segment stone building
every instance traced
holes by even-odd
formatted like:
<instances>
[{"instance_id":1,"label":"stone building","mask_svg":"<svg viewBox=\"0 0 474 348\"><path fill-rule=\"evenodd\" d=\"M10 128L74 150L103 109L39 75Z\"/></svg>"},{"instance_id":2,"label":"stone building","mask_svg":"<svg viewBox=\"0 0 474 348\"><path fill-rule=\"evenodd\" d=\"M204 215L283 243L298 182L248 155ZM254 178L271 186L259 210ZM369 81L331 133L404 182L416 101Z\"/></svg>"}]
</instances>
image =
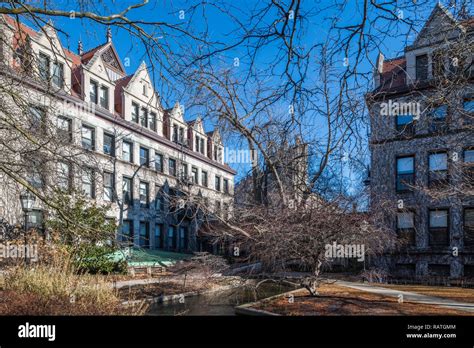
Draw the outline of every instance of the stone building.
<instances>
[{"instance_id":1,"label":"stone building","mask_svg":"<svg viewBox=\"0 0 474 348\"><path fill-rule=\"evenodd\" d=\"M413 43L405 48L402 56L387 60L380 52L374 73L375 89L366 96L371 122L370 148L371 154L370 186L371 194L371 210L389 206L392 211L387 217L386 225L398 235L401 245L383 256L379 261L393 276L406 277L428 277L435 276L455 278L474 276L474 88L473 79L474 75L473 58L474 18L456 18L445 8L438 3Z\"/></svg>"},{"instance_id":2,"label":"stone building","mask_svg":"<svg viewBox=\"0 0 474 348\"><path fill-rule=\"evenodd\" d=\"M234 170L224 163L223 156L224 145L218 131L206 132L201 117L187 122L182 106L177 102L171 109L164 109L144 61L133 74L127 74L114 46L110 30L108 30L105 42L85 52L80 42L77 54L63 47L55 29L49 23L37 31L7 16L1 15L0 22L1 83L6 83L5 76L10 76L20 69L31 69L31 78L23 84L27 90L31 113L45 118L58 125L57 131L68 139L67 147L83 149L91 156L90 167L78 167L71 163L60 163L61 174L44 179L44 172L36 172L33 166L28 177L31 184L41 189L44 180L56 181L58 186L82 190L87 196L101 203L111 204L110 217L118 220L118 240L141 247L185 252L202 248L198 233L200 223L199 214L189 217L185 210L191 197L198 197L205 207L218 213L223 209L229 210L233 202ZM7 192L4 184L0 189L0 216L12 223L21 222L17 191ZM30 215L30 223L40 227L46 207L37 200L35 209ZM171 198L183 197L181 206L171 212ZM2 184L7 183L8 177L2 175ZM32 58L28 65L26 51Z\"/></svg>"},{"instance_id":3,"label":"stone building","mask_svg":"<svg viewBox=\"0 0 474 348\"><path fill-rule=\"evenodd\" d=\"M289 204L296 206L303 198L307 188L308 180L308 145L302 142L300 138L296 137L292 145L286 141L274 149L270 149L268 152L270 160L275 163L275 168L279 176L283 189L289 200ZM236 185L235 192L235 199L237 205L243 206L260 202L264 204L277 203L281 200L277 182L272 170L264 164L260 168L256 168L255 173L255 178L250 174L245 177ZM254 179L257 187L256 194L254 191Z\"/></svg>"}]
</instances>

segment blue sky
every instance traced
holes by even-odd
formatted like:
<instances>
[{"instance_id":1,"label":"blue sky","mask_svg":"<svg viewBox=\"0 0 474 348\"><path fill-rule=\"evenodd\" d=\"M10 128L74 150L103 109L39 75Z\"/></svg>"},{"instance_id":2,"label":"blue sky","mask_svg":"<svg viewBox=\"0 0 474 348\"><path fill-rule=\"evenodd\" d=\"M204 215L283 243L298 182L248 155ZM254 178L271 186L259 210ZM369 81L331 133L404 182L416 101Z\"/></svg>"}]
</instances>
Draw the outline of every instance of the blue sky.
<instances>
[{"instance_id":1,"label":"blue sky","mask_svg":"<svg viewBox=\"0 0 474 348\"><path fill-rule=\"evenodd\" d=\"M168 23L179 24L185 27L191 22L196 31L205 29L205 23L212 39L221 41L227 44L235 42L236 38L232 36L231 32L234 28L230 19L218 12L211 6L191 17L190 13L180 11L190 6L184 1L159 0L155 1L151 0L149 4L142 8L136 9L129 13L130 19L140 19L146 21L163 21ZM342 13L337 8L328 8L328 2L323 0L316 0L303 3L302 11L310 11L311 23L305 23L305 37L301 44L310 46L316 43L324 42L327 38L331 22L335 17L339 15L339 23L346 25L355 24L359 22L361 14L360 7L361 1L352 0L347 2ZM53 19L56 26L66 34L60 34L64 46L77 53L78 41L82 39L84 52L106 41L106 27L87 20L64 18L58 17ZM131 74L136 70L142 61L147 59L143 46L126 31L112 28L113 42L122 60L131 63L126 67L127 73ZM384 23L377 20L369 30L386 30L390 34L379 44L384 54L388 58L400 55L406 42L399 40L402 36L412 42L421 26L416 26L410 34L407 27L399 22L396 26L384 28ZM406 18L414 18L420 21L426 20L437 1L428 1L427 5L405 11L402 15ZM259 2L252 0L243 0L234 6L229 2L236 19L243 22L247 21L245 14L247 9L259 6ZM280 47L269 45L267 49L257 57L257 65L266 66ZM225 64L233 64L234 58L245 56L246 47L242 46L224 54L220 59ZM361 70L370 72L378 51L374 50L369 52L360 65ZM103 1L112 11L118 12L137 1ZM162 37L172 46L179 47L173 43L183 38L172 37L170 32L156 32L156 36ZM77 10L75 1L59 1L62 10ZM237 179L249 168L245 165L233 165L239 172ZM172 96L168 99L162 101L169 107L173 105L175 101ZM187 112L186 119L193 119L197 116L192 109ZM244 57L240 63L243 73L247 63ZM350 177L350 170L346 167L343 175ZM341 52L338 58L342 63L345 54ZM206 126L207 130L213 128L208 119ZM148 31L154 31L154 28L148 27ZM163 95L159 89L159 82L156 89ZM99 13L104 10L99 8ZM337 0L344 4L343 0ZM422 4L423 0L417 1ZM413 0L404 0L408 2Z\"/></svg>"}]
</instances>

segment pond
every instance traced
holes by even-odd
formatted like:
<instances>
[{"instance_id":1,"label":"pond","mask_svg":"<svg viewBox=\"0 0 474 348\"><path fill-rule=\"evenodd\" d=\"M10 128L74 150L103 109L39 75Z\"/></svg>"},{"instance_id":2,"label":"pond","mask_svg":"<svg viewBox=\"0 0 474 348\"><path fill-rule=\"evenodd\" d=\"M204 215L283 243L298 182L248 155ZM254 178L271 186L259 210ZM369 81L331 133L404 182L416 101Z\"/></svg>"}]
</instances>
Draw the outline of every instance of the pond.
<instances>
[{"instance_id":1,"label":"pond","mask_svg":"<svg viewBox=\"0 0 474 348\"><path fill-rule=\"evenodd\" d=\"M152 305L147 314L150 315L165 315L206 316L218 315L221 316L231 316L235 315L234 307L247 303L252 302L295 289L287 285L266 283L260 286L256 294L251 287L240 287L224 291L190 297L185 298L184 304L178 301Z\"/></svg>"}]
</instances>

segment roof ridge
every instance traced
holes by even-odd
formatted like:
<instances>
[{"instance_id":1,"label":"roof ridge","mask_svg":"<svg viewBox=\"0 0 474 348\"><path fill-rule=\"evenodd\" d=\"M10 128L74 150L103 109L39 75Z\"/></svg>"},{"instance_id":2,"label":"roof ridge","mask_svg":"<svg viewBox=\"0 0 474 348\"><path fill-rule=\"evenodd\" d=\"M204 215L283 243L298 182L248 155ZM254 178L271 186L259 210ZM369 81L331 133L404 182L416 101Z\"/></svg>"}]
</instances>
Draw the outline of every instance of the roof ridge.
<instances>
[{"instance_id":1,"label":"roof ridge","mask_svg":"<svg viewBox=\"0 0 474 348\"><path fill-rule=\"evenodd\" d=\"M107 44L109 43L107 41L106 43L99 45L87 51L82 53L81 56L85 55L92 52L92 51L97 50L101 48Z\"/></svg>"}]
</instances>

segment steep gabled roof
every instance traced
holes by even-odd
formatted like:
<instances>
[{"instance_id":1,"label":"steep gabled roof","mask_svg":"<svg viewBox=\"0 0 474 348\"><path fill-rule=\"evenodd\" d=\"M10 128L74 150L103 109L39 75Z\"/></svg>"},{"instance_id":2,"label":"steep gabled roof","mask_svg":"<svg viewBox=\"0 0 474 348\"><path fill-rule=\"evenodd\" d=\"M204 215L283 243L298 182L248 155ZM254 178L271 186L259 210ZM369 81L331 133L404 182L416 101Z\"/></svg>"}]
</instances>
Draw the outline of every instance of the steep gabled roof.
<instances>
[{"instance_id":1,"label":"steep gabled roof","mask_svg":"<svg viewBox=\"0 0 474 348\"><path fill-rule=\"evenodd\" d=\"M81 57L82 62L86 67L90 68L99 57L101 57L105 64L111 67L116 70L121 74L125 76L126 74L125 69L111 40L110 41L94 48L82 54Z\"/></svg>"},{"instance_id":2,"label":"steep gabled roof","mask_svg":"<svg viewBox=\"0 0 474 348\"><path fill-rule=\"evenodd\" d=\"M399 57L383 61L383 71L380 77L380 84L379 91L392 89L397 88L406 84L406 57Z\"/></svg>"}]
</instances>

